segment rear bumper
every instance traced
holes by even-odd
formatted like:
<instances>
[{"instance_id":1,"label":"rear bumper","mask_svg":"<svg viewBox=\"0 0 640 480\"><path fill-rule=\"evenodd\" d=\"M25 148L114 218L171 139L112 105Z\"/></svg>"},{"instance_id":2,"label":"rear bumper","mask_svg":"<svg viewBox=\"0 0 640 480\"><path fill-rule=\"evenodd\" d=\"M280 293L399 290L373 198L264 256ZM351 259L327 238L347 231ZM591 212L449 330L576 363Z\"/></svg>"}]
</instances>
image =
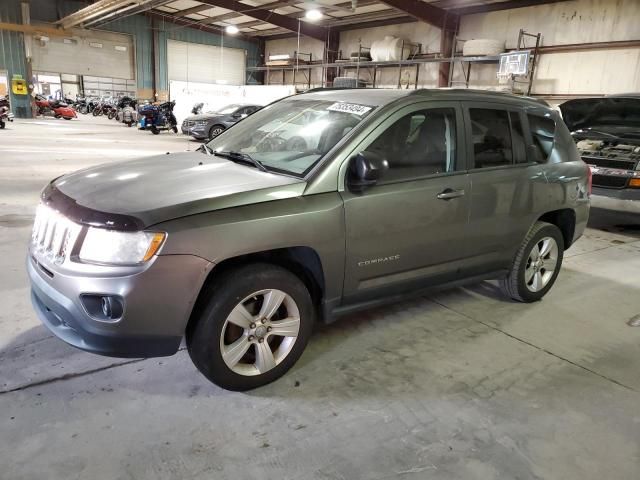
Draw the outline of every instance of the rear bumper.
<instances>
[{"instance_id":1,"label":"rear bumper","mask_svg":"<svg viewBox=\"0 0 640 480\"><path fill-rule=\"evenodd\" d=\"M31 284L31 298L33 306L40 320L54 335L74 347L97 354L116 357L142 358L173 355L178 349L195 299L208 270L208 262L192 256L157 257L151 268L135 275L116 277L91 278L70 276L54 273L52 277L44 273L32 257L27 258L27 269ZM94 292L104 295L119 294L123 297L125 306L122 318L114 322L101 321L91 316L83 306L80 295Z\"/></svg>"}]
</instances>

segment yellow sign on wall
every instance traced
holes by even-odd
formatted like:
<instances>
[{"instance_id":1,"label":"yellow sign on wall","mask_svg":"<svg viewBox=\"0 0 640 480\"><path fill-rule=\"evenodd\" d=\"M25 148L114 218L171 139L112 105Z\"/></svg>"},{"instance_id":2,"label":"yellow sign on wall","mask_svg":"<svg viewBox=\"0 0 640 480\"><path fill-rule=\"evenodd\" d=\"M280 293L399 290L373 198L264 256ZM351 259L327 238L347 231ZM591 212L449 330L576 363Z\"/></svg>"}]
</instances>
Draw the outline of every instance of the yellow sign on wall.
<instances>
[{"instance_id":1,"label":"yellow sign on wall","mask_svg":"<svg viewBox=\"0 0 640 480\"><path fill-rule=\"evenodd\" d=\"M27 82L19 75L13 75L11 83L12 88L12 92L16 95L27 95L28 93Z\"/></svg>"}]
</instances>

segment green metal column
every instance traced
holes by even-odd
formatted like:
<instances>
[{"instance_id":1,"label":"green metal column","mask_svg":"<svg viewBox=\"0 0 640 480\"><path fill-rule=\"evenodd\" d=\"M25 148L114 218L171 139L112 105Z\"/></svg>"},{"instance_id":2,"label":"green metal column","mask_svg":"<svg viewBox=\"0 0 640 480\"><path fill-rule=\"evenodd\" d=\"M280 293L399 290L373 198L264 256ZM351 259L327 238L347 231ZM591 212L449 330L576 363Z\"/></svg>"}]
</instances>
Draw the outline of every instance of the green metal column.
<instances>
[{"instance_id":1,"label":"green metal column","mask_svg":"<svg viewBox=\"0 0 640 480\"><path fill-rule=\"evenodd\" d=\"M7 72L8 87L11 106L12 110L16 117L21 118L31 118L32 114L30 104L30 97L27 95L14 95L11 91L11 80L16 76L20 76L30 84L30 80L27 76L27 61L25 55L24 35L22 33L5 31L0 30L0 69ZM21 12L21 2L18 0L2 0L0 3L0 22L17 23L22 23Z\"/></svg>"}]
</instances>

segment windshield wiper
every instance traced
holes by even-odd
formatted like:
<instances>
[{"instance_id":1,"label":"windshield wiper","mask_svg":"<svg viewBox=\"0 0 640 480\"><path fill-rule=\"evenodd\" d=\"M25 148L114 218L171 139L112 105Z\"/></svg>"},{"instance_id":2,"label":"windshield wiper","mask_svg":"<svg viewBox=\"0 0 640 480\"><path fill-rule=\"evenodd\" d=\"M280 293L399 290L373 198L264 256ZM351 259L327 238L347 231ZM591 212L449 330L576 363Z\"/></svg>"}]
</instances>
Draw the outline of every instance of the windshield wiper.
<instances>
[{"instance_id":1,"label":"windshield wiper","mask_svg":"<svg viewBox=\"0 0 640 480\"><path fill-rule=\"evenodd\" d=\"M198 147L197 151L200 151L204 152L208 155L212 155L213 154L213 150L206 144L203 144L199 147Z\"/></svg>"},{"instance_id":2,"label":"windshield wiper","mask_svg":"<svg viewBox=\"0 0 640 480\"><path fill-rule=\"evenodd\" d=\"M268 169L259 161L255 159L249 155L244 153L232 151L213 151L213 155L228 159L237 163L243 163L252 165L264 172L268 172Z\"/></svg>"}]
</instances>

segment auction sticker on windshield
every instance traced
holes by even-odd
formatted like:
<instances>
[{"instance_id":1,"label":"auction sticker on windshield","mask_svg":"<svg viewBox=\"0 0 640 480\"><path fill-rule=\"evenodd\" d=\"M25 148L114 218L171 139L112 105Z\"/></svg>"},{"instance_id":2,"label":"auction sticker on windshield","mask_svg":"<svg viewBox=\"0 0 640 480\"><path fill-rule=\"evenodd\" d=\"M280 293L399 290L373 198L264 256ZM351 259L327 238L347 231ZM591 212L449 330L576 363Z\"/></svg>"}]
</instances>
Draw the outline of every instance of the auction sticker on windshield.
<instances>
[{"instance_id":1,"label":"auction sticker on windshield","mask_svg":"<svg viewBox=\"0 0 640 480\"><path fill-rule=\"evenodd\" d=\"M362 105L346 103L342 102L338 102L326 108L327 110L354 114L360 116L364 115L372 109L372 107Z\"/></svg>"}]
</instances>

